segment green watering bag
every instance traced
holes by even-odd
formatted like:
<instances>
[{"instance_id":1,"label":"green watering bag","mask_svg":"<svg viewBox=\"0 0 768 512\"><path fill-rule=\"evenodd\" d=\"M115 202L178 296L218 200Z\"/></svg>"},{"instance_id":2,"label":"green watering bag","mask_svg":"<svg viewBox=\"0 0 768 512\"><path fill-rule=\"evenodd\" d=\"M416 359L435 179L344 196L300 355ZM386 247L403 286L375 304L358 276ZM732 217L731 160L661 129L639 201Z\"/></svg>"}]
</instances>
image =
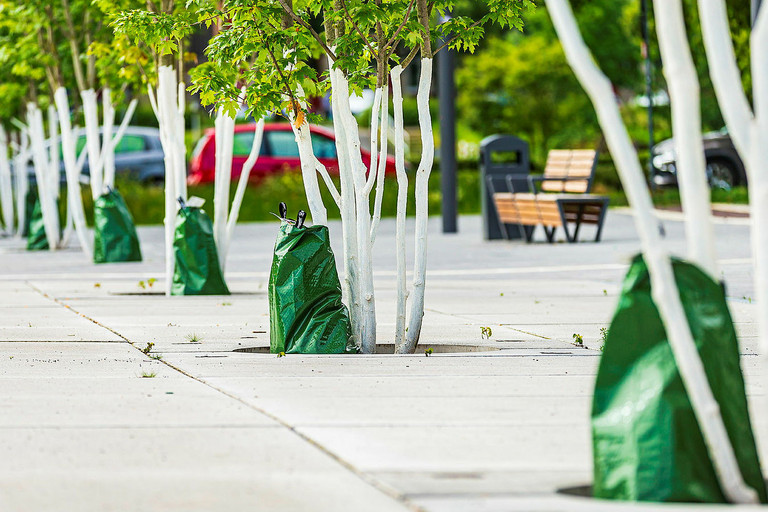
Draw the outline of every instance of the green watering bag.
<instances>
[{"instance_id":1,"label":"green watering bag","mask_svg":"<svg viewBox=\"0 0 768 512\"><path fill-rule=\"evenodd\" d=\"M651 297L649 273L644 262L639 255L634 260L625 279L619 303L608 333L597 377L592 413L594 464L594 495L598 498L645 501L721 503L725 501L700 429L681 379L657 309ZM686 315L714 396L720 407L723 420L745 482L757 491L762 502L766 503L766 492L750 423L743 379L739 362L739 347L722 287L694 265L680 260L673 260L674 273Z\"/></svg>"},{"instance_id":2,"label":"green watering bag","mask_svg":"<svg viewBox=\"0 0 768 512\"><path fill-rule=\"evenodd\" d=\"M305 212L300 211L296 223L286 218L287 210L284 203L280 203L281 226L276 240L269 282L270 328L270 349L271 353L335 354L356 351L351 342L351 326L347 310L342 301L341 288L334 257L330 244L328 228L323 226L304 227Z\"/></svg>"},{"instance_id":3,"label":"green watering bag","mask_svg":"<svg viewBox=\"0 0 768 512\"><path fill-rule=\"evenodd\" d=\"M132 216L122 197L117 190L110 189L107 193L99 197L94 204L94 263L143 261L138 238Z\"/></svg>"},{"instance_id":4,"label":"green watering bag","mask_svg":"<svg viewBox=\"0 0 768 512\"><path fill-rule=\"evenodd\" d=\"M27 237L29 233L29 230L32 218L34 214L35 205L38 200L37 188L33 186L28 189L25 198L25 220L20 236Z\"/></svg>"},{"instance_id":5,"label":"green watering bag","mask_svg":"<svg viewBox=\"0 0 768 512\"><path fill-rule=\"evenodd\" d=\"M201 207L187 206L180 200L181 206L177 214L173 246L175 259L175 267L171 295L230 295L221 271L213 234L212 221Z\"/></svg>"},{"instance_id":6,"label":"green watering bag","mask_svg":"<svg viewBox=\"0 0 768 512\"><path fill-rule=\"evenodd\" d=\"M29 203L31 194L34 202L31 214L27 216L28 221L27 236L27 250L32 251L49 250L49 245L45 230L45 224L43 218L41 204L36 189L34 193L31 190L27 197L27 203Z\"/></svg>"}]
</instances>

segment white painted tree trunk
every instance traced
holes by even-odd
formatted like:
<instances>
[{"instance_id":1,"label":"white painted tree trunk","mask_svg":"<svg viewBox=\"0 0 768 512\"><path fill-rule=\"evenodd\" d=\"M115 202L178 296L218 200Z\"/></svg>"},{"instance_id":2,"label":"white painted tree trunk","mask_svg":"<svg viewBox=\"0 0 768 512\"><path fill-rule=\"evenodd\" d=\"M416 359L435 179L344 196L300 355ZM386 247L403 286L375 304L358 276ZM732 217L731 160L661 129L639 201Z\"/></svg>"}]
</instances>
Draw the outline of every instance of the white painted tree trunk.
<instances>
[{"instance_id":1,"label":"white painted tree trunk","mask_svg":"<svg viewBox=\"0 0 768 512\"><path fill-rule=\"evenodd\" d=\"M264 120L260 119L257 123L251 148L247 159L243 166L234 198L232 204L226 227L226 248L223 252L222 272L223 272L231 241L239 216L239 214L252 170L258 159L263 138L264 124ZM220 248L220 260L222 257Z\"/></svg>"},{"instance_id":2,"label":"white painted tree trunk","mask_svg":"<svg viewBox=\"0 0 768 512\"><path fill-rule=\"evenodd\" d=\"M397 295L395 333L395 350L398 351L398 347L405 347L406 311L408 294L406 272L406 229L405 225L407 209L408 189L408 180L404 160L404 150L405 142L404 135L403 102L401 78L403 69L400 65L393 67L390 74L393 91L394 122L395 136L395 157L398 188L396 218L396 283Z\"/></svg>"},{"instance_id":3,"label":"white painted tree trunk","mask_svg":"<svg viewBox=\"0 0 768 512\"><path fill-rule=\"evenodd\" d=\"M376 324L371 242L370 237L371 219L369 197L370 190L360 148L359 132L357 122L350 110L348 81L341 70L334 69L336 80L339 116L338 120L343 126L355 195L357 256L359 264L359 272L357 281L360 306L360 316L357 329L361 343L360 348L363 353L374 353L376 346Z\"/></svg>"},{"instance_id":4,"label":"white painted tree trunk","mask_svg":"<svg viewBox=\"0 0 768 512\"><path fill-rule=\"evenodd\" d=\"M89 259L93 254L89 243L81 190L80 177L82 163L78 161L76 153L76 140L71 126L70 109L67 91L63 86L54 91L54 98L57 111L61 137L62 157L64 165L67 185L67 210L82 250ZM85 152L80 156L84 159Z\"/></svg>"},{"instance_id":5,"label":"white painted tree trunk","mask_svg":"<svg viewBox=\"0 0 768 512\"><path fill-rule=\"evenodd\" d=\"M93 89L88 89L81 92L81 96L85 123L86 143L88 155L90 182L92 196L94 201L104 193L103 175L101 154L100 129L100 124L98 114L98 105L96 93Z\"/></svg>"},{"instance_id":6,"label":"white painted tree trunk","mask_svg":"<svg viewBox=\"0 0 768 512\"><path fill-rule=\"evenodd\" d=\"M22 125L19 129L18 136L18 149L13 160L13 170L15 181L14 187L15 187L17 211L17 236L21 236L24 230L27 221L26 216L26 198L29 188L29 183L27 171L27 163L29 155L29 140L27 127Z\"/></svg>"},{"instance_id":7,"label":"white painted tree trunk","mask_svg":"<svg viewBox=\"0 0 768 512\"><path fill-rule=\"evenodd\" d=\"M49 105L47 110L48 116L48 159L49 165L48 174L50 191L58 202L60 195L60 184L61 180L60 171L60 157L59 136L57 116L55 106Z\"/></svg>"},{"instance_id":8,"label":"white painted tree trunk","mask_svg":"<svg viewBox=\"0 0 768 512\"><path fill-rule=\"evenodd\" d=\"M671 101L673 130L676 156L678 181L683 209L685 213L689 259L698 265L714 279L718 279L710 199L710 191L707 181L701 131L699 84L686 33L681 0L654 0L654 9L657 33L663 62L663 70L667 83Z\"/></svg>"},{"instance_id":9,"label":"white painted tree trunk","mask_svg":"<svg viewBox=\"0 0 768 512\"><path fill-rule=\"evenodd\" d=\"M417 104L422 143L422 149L420 162L416 172L415 197L416 212L415 239L415 254L412 293L409 318L405 344L396 348L396 353L413 353L419 340L424 312L427 246L428 206L428 182L434 162L434 141L431 118L429 110L429 99L432 75L432 59L425 58L421 59L421 71L417 96Z\"/></svg>"},{"instance_id":10,"label":"white painted tree trunk","mask_svg":"<svg viewBox=\"0 0 768 512\"><path fill-rule=\"evenodd\" d=\"M376 181L374 205L374 209L371 228L371 244L374 244L378 227L381 219L381 211L382 207L388 149L389 118L388 105L388 91L386 85L382 90L381 98L380 119L379 126L374 129L379 129L380 145L378 156L378 163L376 169ZM371 158L373 167L374 156L372 152Z\"/></svg>"},{"instance_id":11,"label":"white painted tree trunk","mask_svg":"<svg viewBox=\"0 0 768 512\"><path fill-rule=\"evenodd\" d=\"M186 201L186 189L185 154L183 137L184 117L183 108L184 100L183 96L184 92L183 84L177 82L174 69L170 66L161 66L158 71L158 82L157 99L150 87L148 91L151 104L158 120L161 142L164 151L165 173L165 238L166 250L165 273L165 293L170 296L175 265L173 248L176 214L179 208L177 200L180 197Z\"/></svg>"},{"instance_id":12,"label":"white painted tree trunk","mask_svg":"<svg viewBox=\"0 0 768 512\"><path fill-rule=\"evenodd\" d=\"M60 234L58 209L55 190L51 187L49 156L45 147L45 135L42 112L35 103L29 102L27 106L27 126L29 127L32 156L45 232L50 250L56 250L59 245Z\"/></svg>"},{"instance_id":13,"label":"white painted tree trunk","mask_svg":"<svg viewBox=\"0 0 768 512\"><path fill-rule=\"evenodd\" d=\"M9 139L4 127L0 123L0 201L2 204L2 216L5 233L9 235L14 232L14 207L11 170L9 156Z\"/></svg>"},{"instance_id":14,"label":"white painted tree trunk","mask_svg":"<svg viewBox=\"0 0 768 512\"><path fill-rule=\"evenodd\" d=\"M235 121L220 108L217 112L215 119L215 133L214 137L215 149L214 219L213 223L214 237L221 269L224 272L228 247L227 229L229 212L229 200L232 166Z\"/></svg>"},{"instance_id":15,"label":"white painted tree trunk","mask_svg":"<svg viewBox=\"0 0 768 512\"><path fill-rule=\"evenodd\" d=\"M620 115L611 84L595 63L578 30L574 16L566 0L547 0L548 9L569 63L592 101L630 203L633 207L643 253L650 274L653 299L656 303L683 381L690 398L724 493L729 500L736 503L757 503L757 493L745 484L742 478L716 402L710 388L684 312L674 278L671 262L659 236L657 221L638 158Z\"/></svg>"},{"instance_id":16,"label":"white painted tree trunk","mask_svg":"<svg viewBox=\"0 0 768 512\"><path fill-rule=\"evenodd\" d=\"M352 175L352 164L349 154L345 129L341 119L341 110L339 106L341 102L349 100L349 90L339 83L336 71L330 71L332 93L331 104L334 123L335 143L339 165L340 183L340 202L339 206L342 220L344 275L343 285L349 308L351 321L353 328L353 342L358 349L361 347L361 337L362 333L359 328L362 322L362 306L359 293L359 264L357 250L357 225L354 183ZM333 61L329 55L329 70L333 70Z\"/></svg>"},{"instance_id":17,"label":"white painted tree trunk","mask_svg":"<svg viewBox=\"0 0 768 512\"><path fill-rule=\"evenodd\" d=\"M115 170L114 149L116 145L112 143L115 118L115 111L112 102L112 94L109 88L102 89L102 115L103 119L102 126L102 135L101 154L103 178L102 180L104 190L114 188Z\"/></svg>"},{"instance_id":18,"label":"white painted tree trunk","mask_svg":"<svg viewBox=\"0 0 768 512\"><path fill-rule=\"evenodd\" d=\"M765 50L768 46L768 8L762 6L751 34L751 70L753 89L754 113L743 89L740 73L736 61L729 29L726 7L722 0L699 0L699 9L702 26L702 33L711 76L718 102L732 140L744 163L749 182L748 190L751 213L751 237L754 266L754 279L758 324L758 330L765 383L768 383L768 171L764 165L768 160L768 61L765 57Z\"/></svg>"}]
</instances>

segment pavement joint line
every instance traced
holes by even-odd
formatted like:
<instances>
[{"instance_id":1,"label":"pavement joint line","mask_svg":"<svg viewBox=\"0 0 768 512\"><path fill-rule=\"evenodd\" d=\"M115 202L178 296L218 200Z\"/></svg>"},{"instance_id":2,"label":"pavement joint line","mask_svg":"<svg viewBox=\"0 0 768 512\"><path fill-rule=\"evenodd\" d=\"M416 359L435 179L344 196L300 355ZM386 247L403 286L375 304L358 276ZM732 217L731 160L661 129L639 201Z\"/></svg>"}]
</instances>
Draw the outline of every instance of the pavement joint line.
<instances>
[{"instance_id":1,"label":"pavement joint line","mask_svg":"<svg viewBox=\"0 0 768 512\"><path fill-rule=\"evenodd\" d=\"M208 382L203 378L199 378L160 358L161 363L189 378L198 382L226 396L239 402L249 408L258 412L271 419L326 455L364 482L385 495L399 502L413 512L427 512L426 509L409 501L405 494L382 481L362 471L317 441L297 429L281 418L235 395ZM148 358L138 346L125 336L111 328L80 312L56 298L49 295L26 280L27 285L44 297L58 304L72 312L115 334Z\"/></svg>"}]
</instances>

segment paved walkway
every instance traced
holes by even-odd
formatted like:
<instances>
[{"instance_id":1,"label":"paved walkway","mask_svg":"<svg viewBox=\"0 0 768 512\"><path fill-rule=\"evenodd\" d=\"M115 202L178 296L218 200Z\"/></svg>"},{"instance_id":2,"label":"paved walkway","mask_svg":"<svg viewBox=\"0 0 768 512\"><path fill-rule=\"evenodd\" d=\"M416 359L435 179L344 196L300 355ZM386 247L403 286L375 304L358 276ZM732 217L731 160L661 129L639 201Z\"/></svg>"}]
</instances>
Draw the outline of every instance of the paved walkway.
<instances>
[{"instance_id":1,"label":"paved walkway","mask_svg":"<svg viewBox=\"0 0 768 512\"><path fill-rule=\"evenodd\" d=\"M28 254L18 240L0 240L0 461L0 510L5 511L240 511L389 511L620 510L629 506L558 494L557 489L587 484L591 481L590 400L599 355L600 329L609 323L623 273L638 246L630 214L611 211L602 244L532 244L480 241L478 217L461 218L459 235L439 235L439 218L431 219L430 258L422 347L413 356L274 356L263 352L269 343L266 286L276 223L242 225L236 232L227 272L231 297L162 297L162 230L157 227L141 228L145 263L93 266L76 250ZM743 344L743 364L758 433L768 441L768 415L755 401L765 398L756 356L748 230L742 219L721 219L717 227L720 260L735 321ZM394 321L394 222L384 219L375 249L379 342L391 344ZM671 249L681 252L683 227L669 211L664 224ZM442 353L450 343L480 347L472 353ZM574 332L583 335L587 349L570 344ZM481 327L491 327L491 339L482 340ZM141 351L154 342L149 356Z\"/></svg>"}]
</instances>

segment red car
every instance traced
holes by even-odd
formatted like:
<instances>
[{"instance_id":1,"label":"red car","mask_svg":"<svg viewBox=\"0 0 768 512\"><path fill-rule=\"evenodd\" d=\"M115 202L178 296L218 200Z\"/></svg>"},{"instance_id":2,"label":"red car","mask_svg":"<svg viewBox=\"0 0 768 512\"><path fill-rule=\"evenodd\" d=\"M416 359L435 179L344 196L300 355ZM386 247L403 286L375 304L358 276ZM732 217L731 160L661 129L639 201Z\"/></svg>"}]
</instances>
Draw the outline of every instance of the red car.
<instances>
[{"instance_id":1,"label":"red car","mask_svg":"<svg viewBox=\"0 0 768 512\"><path fill-rule=\"evenodd\" d=\"M259 157L249 177L249 181L256 181L268 175L289 170L300 168L299 152L290 123L269 123L264 125L264 134ZM214 182L215 168L215 137L213 129L208 129L194 149L189 169L188 182L191 185ZM326 127L310 125L313 149L318 160L325 165L331 174L339 174L334 132ZM238 179L252 146L256 124L236 125L233 146L232 180ZM386 173L395 173L395 159L390 154L387 158ZM370 162L370 152L361 148L363 161L368 168Z\"/></svg>"}]
</instances>

